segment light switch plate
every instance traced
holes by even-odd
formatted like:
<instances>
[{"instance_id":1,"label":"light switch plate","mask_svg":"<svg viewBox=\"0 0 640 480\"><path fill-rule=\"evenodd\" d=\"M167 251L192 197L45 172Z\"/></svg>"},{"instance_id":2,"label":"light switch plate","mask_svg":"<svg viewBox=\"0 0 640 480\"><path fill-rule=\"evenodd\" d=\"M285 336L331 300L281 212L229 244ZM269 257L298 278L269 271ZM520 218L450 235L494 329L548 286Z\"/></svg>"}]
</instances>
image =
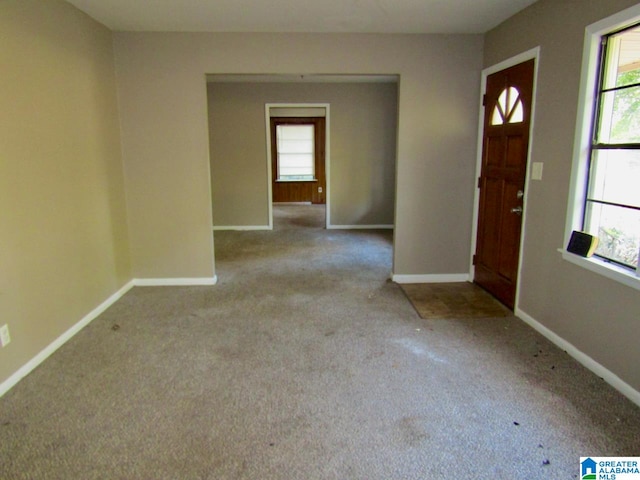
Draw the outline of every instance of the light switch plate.
<instances>
[{"instance_id":1,"label":"light switch plate","mask_svg":"<svg viewBox=\"0 0 640 480\"><path fill-rule=\"evenodd\" d=\"M533 162L532 164L531 175L531 179L534 180L542 180L543 168L543 163L541 162Z\"/></svg>"},{"instance_id":2,"label":"light switch plate","mask_svg":"<svg viewBox=\"0 0 640 480\"><path fill-rule=\"evenodd\" d=\"M1 326L0 329L0 347L4 347L9 344L11 340L9 332L8 325L4 324L6 325Z\"/></svg>"}]
</instances>

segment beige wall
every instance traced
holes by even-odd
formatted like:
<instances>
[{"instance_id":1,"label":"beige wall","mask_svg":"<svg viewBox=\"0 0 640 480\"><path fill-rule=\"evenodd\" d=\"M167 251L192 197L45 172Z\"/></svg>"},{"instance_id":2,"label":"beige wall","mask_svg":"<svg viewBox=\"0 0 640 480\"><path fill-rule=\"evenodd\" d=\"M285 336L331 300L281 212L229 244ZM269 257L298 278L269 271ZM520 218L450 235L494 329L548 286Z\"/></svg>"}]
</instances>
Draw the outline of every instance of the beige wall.
<instances>
[{"instance_id":1,"label":"beige wall","mask_svg":"<svg viewBox=\"0 0 640 480\"><path fill-rule=\"evenodd\" d=\"M12 342L0 351L0 384L64 332L123 286L131 279L129 258L111 32L65 2L54 0L5 0L0 3L0 64L4 66L0 79L0 298L0 324L9 324Z\"/></svg>"},{"instance_id":2,"label":"beige wall","mask_svg":"<svg viewBox=\"0 0 640 480\"><path fill-rule=\"evenodd\" d=\"M397 84L391 83L209 83L208 88L213 204L213 226L268 226L268 188L265 125L265 103L330 103L330 216L332 225L393 225L395 190L395 166L397 123Z\"/></svg>"},{"instance_id":3,"label":"beige wall","mask_svg":"<svg viewBox=\"0 0 640 480\"><path fill-rule=\"evenodd\" d=\"M536 102L535 126L532 141L532 162L544 162L544 179L539 182L531 182L527 203L527 220L521 283L520 308L541 323L616 374L635 389L640 391L640 350L637 345L640 334L640 292L564 261L557 251L563 244L576 120L583 40L586 26L634 4L636 0L541 0L486 35L484 63L487 67L536 46L541 46Z\"/></svg>"},{"instance_id":4,"label":"beige wall","mask_svg":"<svg viewBox=\"0 0 640 480\"><path fill-rule=\"evenodd\" d=\"M211 227L212 223L207 120L206 74L228 73L291 74L400 74L394 271L399 274L448 274L468 271L476 146L479 87L483 37L476 35L241 34L173 33L115 33L116 65L120 100L134 277L196 277L212 275Z\"/></svg>"}]
</instances>

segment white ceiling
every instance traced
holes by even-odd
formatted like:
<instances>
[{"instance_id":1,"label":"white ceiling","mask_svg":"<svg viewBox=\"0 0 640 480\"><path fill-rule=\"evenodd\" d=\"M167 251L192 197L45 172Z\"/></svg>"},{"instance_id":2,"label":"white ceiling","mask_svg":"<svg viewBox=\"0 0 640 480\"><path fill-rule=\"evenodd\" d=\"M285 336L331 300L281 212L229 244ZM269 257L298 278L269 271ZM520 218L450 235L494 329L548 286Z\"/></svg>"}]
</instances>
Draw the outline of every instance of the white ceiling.
<instances>
[{"instance_id":1,"label":"white ceiling","mask_svg":"<svg viewBox=\"0 0 640 480\"><path fill-rule=\"evenodd\" d=\"M117 31L272 32L343 32L366 33L484 33L537 0L66 0L111 29Z\"/></svg>"}]
</instances>

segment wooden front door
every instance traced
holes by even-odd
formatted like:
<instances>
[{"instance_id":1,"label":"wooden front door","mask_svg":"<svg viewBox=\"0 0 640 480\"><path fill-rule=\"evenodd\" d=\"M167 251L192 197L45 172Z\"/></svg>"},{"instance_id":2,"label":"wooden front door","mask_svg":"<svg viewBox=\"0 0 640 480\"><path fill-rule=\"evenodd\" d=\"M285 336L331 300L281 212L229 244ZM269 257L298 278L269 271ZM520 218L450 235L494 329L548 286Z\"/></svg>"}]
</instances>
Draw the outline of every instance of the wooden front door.
<instances>
[{"instance_id":1,"label":"wooden front door","mask_svg":"<svg viewBox=\"0 0 640 480\"><path fill-rule=\"evenodd\" d=\"M272 164L272 201L288 203L310 202L314 204L326 204L325 149L325 117L317 117L302 118L296 117L272 117L270 126L271 132ZM312 150L311 161L312 165L307 165L308 170L299 171L300 175L285 175L279 163L282 156L278 148L278 126L298 126L311 128L313 141L311 142ZM293 156L308 154L305 146L297 148L295 139L288 142L292 147ZM308 144L302 140L302 144Z\"/></svg>"},{"instance_id":2,"label":"wooden front door","mask_svg":"<svg viewBox=\"0 0 640 480\"><path fill-rule=\"evenodd\" d=\"M523 205L528 149L533 85L534 59L487 76L484 100L485 107L481 175L479 181L480 195L476 250L474 258L475 272L474 281L510 308L514 309L518 269L522 221Z\"/></svg>"}]
</instances>

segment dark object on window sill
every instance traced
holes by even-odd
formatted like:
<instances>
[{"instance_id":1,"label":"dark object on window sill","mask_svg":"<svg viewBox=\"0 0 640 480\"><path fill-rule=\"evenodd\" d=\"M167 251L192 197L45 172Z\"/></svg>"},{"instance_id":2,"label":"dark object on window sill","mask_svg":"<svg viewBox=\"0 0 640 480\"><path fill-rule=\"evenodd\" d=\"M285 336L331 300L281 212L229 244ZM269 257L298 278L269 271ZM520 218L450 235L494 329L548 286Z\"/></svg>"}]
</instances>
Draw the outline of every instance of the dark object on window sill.
<instances>
[{"instance_id":1,"label":"dark object on window sill","mask_svg":"<svg viewBox=\"0 0 640 480\"><path fill-rule=\"evenodd\" d=\"M591 257L597 248L598 242L598 238L586 233L578 231L573 231L570 238L569 243L567 247L567 251L584 257Z\"/></svg>"}]
</instances>

